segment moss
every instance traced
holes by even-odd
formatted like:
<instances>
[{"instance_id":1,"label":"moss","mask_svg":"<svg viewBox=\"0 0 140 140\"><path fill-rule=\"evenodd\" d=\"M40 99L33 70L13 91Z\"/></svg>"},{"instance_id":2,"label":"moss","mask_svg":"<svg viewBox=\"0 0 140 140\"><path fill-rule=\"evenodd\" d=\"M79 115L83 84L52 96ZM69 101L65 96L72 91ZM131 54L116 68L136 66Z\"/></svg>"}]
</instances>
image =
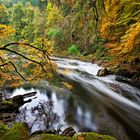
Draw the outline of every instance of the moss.
<instances>
[{"instance_id":1,"label":"moss","mask_svg":"<svg viewBox=\"0 0 140 140\"><path fill-rule=\"evenodd\" d=\"M45 134L35 135L30 138L30 140L116 140L116 139L112 137L107 135L103 135L91 132L87 132L89 133L83 133L76 135L72 137L60 136L61 135ZM2 123L0 123L0 140L29 140L29 135L27 126L21 123L19 123L15 124L12 128L8 128L7 126Z\"/></svg>"},{"instance_id":2,"label":"moss","mask_svg":"<svg viewBox=\"0 0 140 140\"><path fill-rule=\"evenodd\" d=\"M29 140L76 140L75 137L70 138L70 137L61 136L57 135L49 134L43 134L35 136L34 136Z\"/></svg>"},{"instance_id":3,"label":"moss","mask_svg":"<svg viewBox=\"0 0 140 140\"><path fill-rule=\"evenodd\" d=\"M1 102L0 105L1 106L5 106L14 104L12 102L8 100L5 100Z\"/></svg>"},{"instance_id":4,"label":"moss","mask_svg":"<svg viewBox=\"0 0 140 140\"><path fill-rule=\"evenodd\" d=\"M5 132L7 133L3 135L0 139L1 140L29 140L29 136L27 128L24 124L20 123L15 124L11 129L8 130L10 131Z\"/></svg>"},{"instance_id":5,"label":"moss","mask_svg":"<svg viewBox=\"0 0 140 140\"><path fill-rule=\"evenodd\" d=\"M37 135L30 138L30 140L116 140L116 139L110 136L106 135L101 135L96 133L90 132L86 133L82 133L76 136L71 137L59 136L60 135L45 134Z\"/></svg>"},{"instance_id":6,"label":"moss","mask_svg":"<svg viewBox=\"0 0 140 140\"><path fill-rule=\"evenodd\" d=\"M0 136L1 136L5 134L6 134L6 133L9 129L6 124L5 126L1 121L0 124Z\"/></svg>"},{"instance_id":7,"label":"moss","mask_svg":"<svg viewBox=\"0 0 140 140\"><path fill-rule=\"evenodd\" d=\"M91 132L87 133L84 133L78 136L79 137L80 136L85 138L85 140L116 140L116 139L112 137L107 135L103 135ZM80 140L80 139L79 138L79 140Z\"/></svg>"}]
</instances>

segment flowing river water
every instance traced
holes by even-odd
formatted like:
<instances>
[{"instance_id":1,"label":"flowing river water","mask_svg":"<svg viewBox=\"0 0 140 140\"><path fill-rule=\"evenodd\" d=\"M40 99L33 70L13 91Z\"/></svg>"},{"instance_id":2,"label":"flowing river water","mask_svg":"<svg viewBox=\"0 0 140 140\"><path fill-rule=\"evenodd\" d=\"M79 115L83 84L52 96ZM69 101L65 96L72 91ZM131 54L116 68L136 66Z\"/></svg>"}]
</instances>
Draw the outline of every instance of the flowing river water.
<instances>
[{"instance_id":1,"label":"flowing river water","mask_svg":"<svg viewBox=\"0 0 140 140\"><path fill-rule=\"evenodd\" d=\"M101 67L97 66L96 64L92 64L88 62L84 62L76 60L57 58L56 57L51 59L57 64L58 68L58 73L60 73L68 84L73 86L70 91L64 88L60 87L49 86L47 82L41 82L39 86L35 88L31 87L28 89L20 88L16 89L12 92L12 96L29 92L33 91L37 91L36 98L31 101L20 108L21 113L17 117L17 121L21 121L26 122L31 126L31 132L38 130L50 129L55 128L55 129L63 123L62 129L71 126L78 132L87 131L93 131L98 133L111 135L115 137L119 140L140 140L140 89L131 86L127 84L115 81L115 75L111 75L103 77L96 76L97 72Z\"/></svg>"}]
</instances>

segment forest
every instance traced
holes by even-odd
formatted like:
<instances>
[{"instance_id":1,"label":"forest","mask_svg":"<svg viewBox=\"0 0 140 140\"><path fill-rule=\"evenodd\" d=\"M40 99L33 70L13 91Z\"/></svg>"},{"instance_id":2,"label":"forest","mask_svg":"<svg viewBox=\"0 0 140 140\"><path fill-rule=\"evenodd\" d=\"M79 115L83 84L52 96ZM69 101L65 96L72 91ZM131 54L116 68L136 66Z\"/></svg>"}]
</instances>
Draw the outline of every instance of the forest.
<instances>
[{"instance_id":1,"label":"forest","mask_svg":"<svg viewBox=\"0 0 140 140\"><path fill-rule=\"evenodd\" d=\"M88 64L89 62L91 66L96 64L101 68L96 75L102 78L102 77L110 75L120 75L114 80L133 86L132 93L136 89L138 95L139 93L140 85L140 0L0 0L0 92L6 89L14 89L19 88L24 85L37 84L41 81L49 81L52 85L58 85L70 91L77 89L76 85L80 86L82 85L77 84L81 79L76 82L76 79L70 79L69 74L71 70L81 74L88 72L84 76L89 79L91 73L87 70L91 68ZM137 140L140 135L138 125L133 128L134 132L132 136L128 136L130 138L123 137L122 139L116 134L107 133L108 135L112 135L119 140L133 140L133 136L135 136L135 140ZM116 83L112 85L109 82L113 91L118 93L123 96L127 92L126 89L119 89L120 87ZM90 140L90 136L85 138L80 136L72 139L85 140ZM133 100L132 97L127 97L139 104L139 95L138 96L138 98ZM84 70L84 72L82 70L82 62L86 63ZM4 140L15 140L17 139L12 139L4 137ZM0 115L1 113L1 98L0 96ZM1 123L0 125L0 136L1 134ZM45 140L46 136L40 140ZM63 67L63 61L66 61ZM129 135L130 130L126 133ZM78 90L81 91L82 87Z\"/></svg>"}]
</instances>

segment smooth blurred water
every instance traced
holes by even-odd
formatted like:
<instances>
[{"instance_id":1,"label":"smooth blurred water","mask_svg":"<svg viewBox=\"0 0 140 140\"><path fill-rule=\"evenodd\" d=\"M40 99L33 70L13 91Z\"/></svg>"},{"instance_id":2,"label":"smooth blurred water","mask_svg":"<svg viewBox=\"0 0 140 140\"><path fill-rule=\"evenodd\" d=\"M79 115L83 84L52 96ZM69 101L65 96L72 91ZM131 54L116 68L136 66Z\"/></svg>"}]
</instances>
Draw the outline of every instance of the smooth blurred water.
<instances>
[{"instance_id":1,"label":"smooth blurred water","mask_svg":"<svg viewBox=\"0 0 140 140\"><path fill-rule=\"evenodd\" d=\"M45 116L42 114L41 118L34 122L38 113L34 114L30 111L34 108L40 103L44 104L45 107L45 102L53 101L53 106L50 111L55 117L49 126L49 129L56 128L59 124L63 124L62 130L68 126L72 126L78 131L93 131L104 134L108 134L114 136L119 140L140 140L140 90L127 84L115 81L115 75L113 75L102 77L96 77L97 72L101 67L97 66L96 64L92 64L88 62L84 62L76 60L64 59L55 57L51 60L55 61L58 67L58 73L61 73L69 84L74 88L70 91L60 87L49 87L44 83L41 89L41 83L39 87L33 88L26 90L22 88L14 90L12 96L25 93L32 91L37 91L36 98L32 100L32 102L25 104L21 109L21 114L17 117L17 121L25 121L30 125L34 124L31 131L33 132L42 129L47 129L43 121ZM48 113L48 110L45 111Z\"/></svg>"}]
</instances>

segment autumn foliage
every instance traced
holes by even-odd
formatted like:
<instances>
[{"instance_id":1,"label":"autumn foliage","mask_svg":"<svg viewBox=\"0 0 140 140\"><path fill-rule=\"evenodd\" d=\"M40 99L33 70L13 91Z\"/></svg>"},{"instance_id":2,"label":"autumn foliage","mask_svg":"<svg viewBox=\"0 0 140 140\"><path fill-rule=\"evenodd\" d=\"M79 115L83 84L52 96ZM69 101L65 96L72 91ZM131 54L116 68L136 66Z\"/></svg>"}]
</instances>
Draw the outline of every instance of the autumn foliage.
<instances>
[{"instance_id":1,"label":"autumn foliage","mask_svg":"<svg viewBox=\"0 0 140 140\"><path fill-rule=\"evenodd\" d=\"M102 17L99 25L100 27L100 32L102 36L102 37L107 38L111 45L109 46L105 45L111 49L110 51L110 55L116 56L118 60L119 57L122 63L124 61L132 62L134 58L138 58L140 55L140 10L140 4L139 0L112 0L114 1L105 0L105 6L106 14Z\"/></svg>"},{"instance_id":2,"label":"autumn foliage","mask_svg":"<svg viewBox=\"0 0 140 140\"><path fill-rule=\"evenodd\" d=\"M9 0L9 3L4 2L0 4L0 72L1 84L3 79L5 79L5 83L10 83L11 78L15 81L19 81L19 79L30 81L35 81L38 79L53 77L53 69L55 69L55 65L50 61L49 56L53 54L65 56L69 55L83 58L88 55L93 60L109 62L117 64L128 63L129 65L134 64L133 61L137 60L139 64L140 56L140 0L67 0L55 0L33 1L24 0L24 3L22 0L16 1ZM11 43L11 42L16 44L11 44L5 47L5 45ZM68 84L63 84L68 88Z\"/></svg>"}]
</instances>

